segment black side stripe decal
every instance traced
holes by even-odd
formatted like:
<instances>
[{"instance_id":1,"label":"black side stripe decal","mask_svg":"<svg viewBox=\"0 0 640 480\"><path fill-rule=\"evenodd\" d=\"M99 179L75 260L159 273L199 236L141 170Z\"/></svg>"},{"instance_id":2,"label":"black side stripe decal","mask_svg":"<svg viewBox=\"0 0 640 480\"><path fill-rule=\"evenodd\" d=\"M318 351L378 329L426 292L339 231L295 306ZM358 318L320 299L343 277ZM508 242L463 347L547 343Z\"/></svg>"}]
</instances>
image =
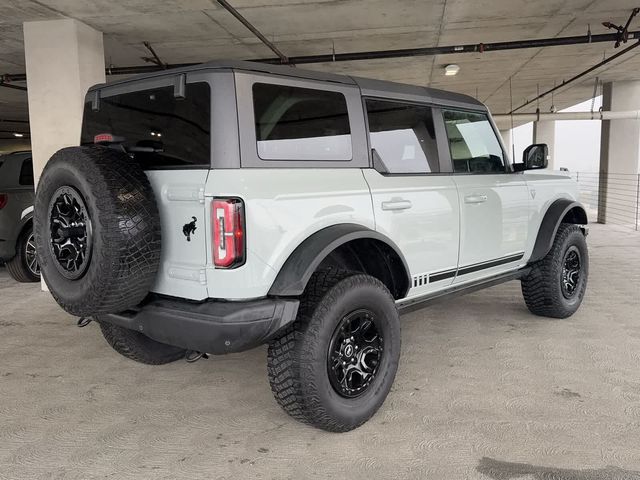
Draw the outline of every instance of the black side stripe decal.
<instances>
[{"instance_id":1,"label":"black side stripe decal","mask_svg":"<svg viewBox=\"0 0 640 480\"><path fill-rule=\"evenodd\" d=\"M476 272L485 269L509 263L520 260L524 257L524 252L489 261L463 267L457 270L457 276ZM449 270L433 273L429 275L429 283L444 280L456 276L456 271L455 269Z\"/></svg>"},{"instance_id":2,"label":"black side stripe decal","mask_svg":"<svg viewBox=\"0 0 640 480\"><path fill-rule=\"evenodd\" d=\"M516 254L490 261L463 267L458 270L458 275L463 275L476 272L485 269L517 261L522 259L524 255L524 251L523 253Z\"/></svg>"},{"instance_id":3,"label":"black side stripe decal","mask_svg":"<svg viewBox=\"0 0 640 480\"><path fill-rule=\"evenodd\" d=\"M429 275L429 283L443 280L454 277L456 273L455 269L452 270L439 272L432 274Z\"/></svg>"}]
</instances>

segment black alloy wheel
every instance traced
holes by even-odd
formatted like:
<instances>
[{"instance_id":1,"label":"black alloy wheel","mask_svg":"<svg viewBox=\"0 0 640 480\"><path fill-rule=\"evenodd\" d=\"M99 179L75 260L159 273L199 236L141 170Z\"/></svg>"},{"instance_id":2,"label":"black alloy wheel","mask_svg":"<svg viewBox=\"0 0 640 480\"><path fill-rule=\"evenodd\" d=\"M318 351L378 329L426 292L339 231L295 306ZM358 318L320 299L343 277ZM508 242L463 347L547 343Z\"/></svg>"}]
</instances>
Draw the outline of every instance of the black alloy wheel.
<instances>
[{"instance_id":1,"label":"black alloy wheel","mask_svg":"<svg viewBox=\"0 0 640 480\"><path fill-rule=\"evenodd\" d=\"M582 265L581 257L579 249L575 246L571 246L566 252L563 261L561 286L563 294L565 298L570 298L576 293L576 289L580 282L581 269Z\"/></svg>"},{"instance_id":2,"label":"black alloy wheel","mask_svg":"<svg viewBox=\"0 0 640 480\"><path fill-rule=\"evenodd\" d=\"M27 267L29 271L33 276L40 277L40 269L37 258L35 240L33 231L32 230L26 240L25 247L25 262Z\"/></svg>"},{"instance_id":3,"label":"black alloy wheel","mask_svg":"<svg viewBox=\"0 0 640 480\"><path fill-rule=\"evenodd\" d=\"M66 278L72 280L80 278L85 272L89 263L92 247L92 226L85 202L80 193L72 187L62 186L54 194L50 202L49 215L50 246L56 269Z\"/></svg>"},{"instance_id":4,"label":"black alloy wheel","mask_svg":"<svg viewBox=\"0 0 640 480\"><path fill-rule=\"evenodd\" d=\"M345 316L338 325L331 339L328 355L328 372L331 385L337 393L346 398L353 398L362 394L376 377L383 353L383 339L374 321L374 313L365 309L359 309Z\"/></svg>"}]
</instances>

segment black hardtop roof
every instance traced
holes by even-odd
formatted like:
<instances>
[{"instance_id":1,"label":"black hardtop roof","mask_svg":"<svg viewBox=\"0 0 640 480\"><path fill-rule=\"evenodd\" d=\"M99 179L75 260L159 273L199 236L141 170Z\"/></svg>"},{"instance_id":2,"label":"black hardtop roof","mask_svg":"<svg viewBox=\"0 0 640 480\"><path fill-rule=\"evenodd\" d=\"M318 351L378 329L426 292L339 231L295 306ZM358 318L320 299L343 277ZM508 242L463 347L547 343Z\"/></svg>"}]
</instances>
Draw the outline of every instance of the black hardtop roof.
<instances>
[{"instance_id":1,"label":"black hardtop roof","mask_svg":"<svg viewBox=\"0 0 640 480\"><path fill-rule=\"evenodd\" d=\"M385 93L411 97L424 97L434 103L456 104L460 106L467 106L474 109L486 109L483 103L470 96L462 94L436 89L394 82L343 75L311 70L300 69L292 66L233 60L218 60L200 64L137 75L108 84L101 84L91 87L89 91L98 90L104 87L126 83L144 79L190 72L212 69L225 69L239 71L266 73L304 79L332 82L359 86L365 95L376 92L381 96Z\"/></svg>"}]
</instances>

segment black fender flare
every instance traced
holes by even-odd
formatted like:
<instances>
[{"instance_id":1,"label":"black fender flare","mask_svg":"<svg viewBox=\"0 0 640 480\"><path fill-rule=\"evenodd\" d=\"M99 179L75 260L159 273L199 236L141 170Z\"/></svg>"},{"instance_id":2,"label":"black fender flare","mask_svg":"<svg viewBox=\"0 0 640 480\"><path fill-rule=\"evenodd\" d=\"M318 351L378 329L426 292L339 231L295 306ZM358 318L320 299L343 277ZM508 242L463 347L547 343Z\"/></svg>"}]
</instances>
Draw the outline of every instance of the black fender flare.
<instances>
[{"instance_id":1,"label":"black fender flare","mask_svg":"<svg viewBox=\"0 0 640 480\"><path fill-rule=\"evenodd\" d=\"M298 296L302 294L311 276L326 257L338 247L350 241L360 239L369 239L378 240L386 244L395 251L403 263L404 269L407 275L407 285L411 285L410 276L408 265L400 250L395 243L383 234L358 224L339 224L327 227L316 232L303 241L289 256L278 273L268 293L271 296Z\"/></svg>"},{"instance_id":2,"label":"black fender flare","mask_svg":"<svg viewBox=\"0 0 640 480\"><path fill-rule=\"evenodd\" d=\"M529 260L530 263L538 261L545 257L551 249L558 229L568 212L574 209L576 213L575 218L577 224L584 225L588 223L586 211L582 205L578 202L567 199L558 199L551 204L547 210L544 216L540 226L531 256Z\"/></svg>"}]
</instances>

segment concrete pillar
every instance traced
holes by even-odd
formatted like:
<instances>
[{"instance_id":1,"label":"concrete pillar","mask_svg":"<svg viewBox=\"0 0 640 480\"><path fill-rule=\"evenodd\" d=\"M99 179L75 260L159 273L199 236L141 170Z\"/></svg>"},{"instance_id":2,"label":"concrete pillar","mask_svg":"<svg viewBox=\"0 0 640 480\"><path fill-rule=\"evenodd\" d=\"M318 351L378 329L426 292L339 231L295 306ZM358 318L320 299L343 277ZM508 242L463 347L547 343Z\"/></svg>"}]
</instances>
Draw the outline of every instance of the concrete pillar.
<instances>
[{"instance_id":1,"label":"concrete pillar","mask_svg":"<svg viewBox=\"0 0 640 480\"><path fill-rule=\"evenodd\" d=\"M627 198L628 194L634 191L633 184L640 171L640 121L629 119L627 120L610 120L602 121L601 132L600 173L598 211L598 223L607 223L607 210L610 211L611 220L617 223L637 223L638 219L629 204L634 204L632 196ZM622 81L603 84L603 111L611 111L640 110L640 81ZM636 190L638 185L636 180Z\"/></svg>"},{"instance_id":2,"label":"concrete pillar","mask_svg":"<svg viewBox=\"0 0 640 480\"><path fill-rule=\"evenodd\" d=\"M105 69L103 39L102 33L84 24L72 19L26 22L23 24L32 152L36 185L45 164L56 151L67 146L79 145L84 105L84 97L88 88L92 85L105 82ZM47 287L43 279L41 288L46 291Z\"/></svg>"},{"instance_id":3,"label":"concrete pillar","mask_svg":"<svg viewBox=\"0 0 640 480\"><path fill-rule=\"evenodd\" d=\"M84 24L72 19L24 22L24 38L30 124L35 177L37 181L48 159L61 147L79 145L84 102L84 97L88 88L92 85L105 82L105 65L102 33Z\"/></svg>"},{"instance_id":4,"label":"concrete pillar","mask_svg":"<svg viewBox=\"0 0 640 480\"><path fill-rule=\"evenodd\" d=\"M511 129L507 129L503 130L500 130L500 134L501 134L504 146L507 152L508 156L511 160L511 162L515 162L517 160L513 158L513 137Z\"/></svg>"},{"instance_id":5,"label":"concrete pillar","mask_svg":"<svg viewBox=\"0 0 640 480\"><path fill-rule=\"evenodd\" d=\"M533 144L547 144L549 149L549 163L548 170L558 170L561 166L555 157L555 121L535 121L533 128Z\"/></svg>"}]
</instances>

